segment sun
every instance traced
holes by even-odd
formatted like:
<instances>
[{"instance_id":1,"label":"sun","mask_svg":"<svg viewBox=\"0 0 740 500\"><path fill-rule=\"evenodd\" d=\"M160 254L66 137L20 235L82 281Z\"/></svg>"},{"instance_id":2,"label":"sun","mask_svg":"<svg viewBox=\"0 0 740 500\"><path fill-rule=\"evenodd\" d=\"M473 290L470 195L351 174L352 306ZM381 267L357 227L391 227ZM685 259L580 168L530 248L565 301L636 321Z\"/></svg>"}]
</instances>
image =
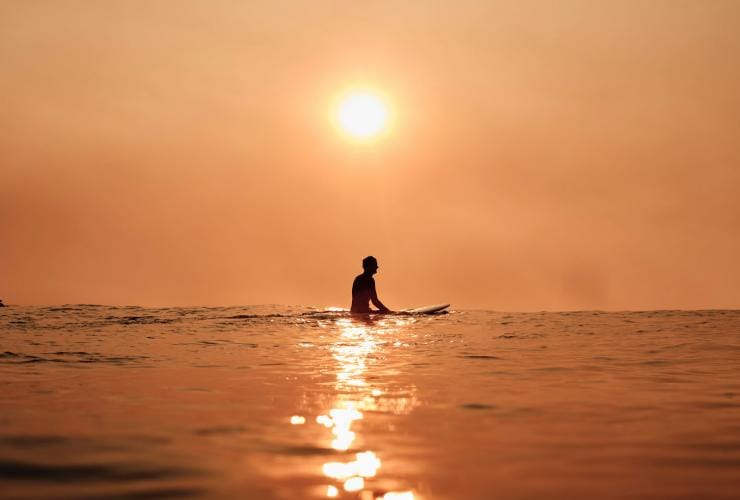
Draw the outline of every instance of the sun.
<instances>
[{"instance_id":1,"label":"sun","mask_svg":"<svg viewBox=\"0 0 740 500\"><path fill-rule=\"evenodd\" d=\"M369 139L377 136L387 128L389 114L388 108L382 99L375 93L364 91L355 91L347 94L340 100L336 112L336 119L341 130L350 136L357 139Z\"/></svg>"}]
</instances>

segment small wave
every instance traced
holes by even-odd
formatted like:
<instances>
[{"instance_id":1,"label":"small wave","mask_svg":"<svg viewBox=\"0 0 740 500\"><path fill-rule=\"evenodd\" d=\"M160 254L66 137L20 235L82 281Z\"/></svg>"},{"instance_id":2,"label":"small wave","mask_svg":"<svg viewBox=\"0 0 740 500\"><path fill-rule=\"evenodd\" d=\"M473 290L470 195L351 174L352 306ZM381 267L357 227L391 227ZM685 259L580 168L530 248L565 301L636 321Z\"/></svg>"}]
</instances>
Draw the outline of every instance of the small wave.
<instances>
[{"instance_id":1,"label":"small wave","mask_svg":"<svg viewBox=\"0 0 740 500\"><path fill-rule=\"evenodd\" d=\"M140 356L113 356L96 353L64 351L59 351L47 354L55 357L48 357L30 354L17 353L6 351L0 355L0 363L13 364L52 363L71 363L69 364L81 363L85 364L94 363L125 364L141 362L147 358Z\"/></svg>"},{"instance_id":2,"label":"small wave","mask_svg":"<svg viewBox=\"0 0 740 500\"><path fill-rule=\"evenodd\" d=\"M487 404L479 403L468 403L460 405L461 408L471 410L486 410L495 409L496 405Z\"/></svg>"},{"instance_id":3,"label":"small wave","mask_svg":"<svg viewBox=\"0 0 740 500\"><path fill-rule=\"evenodd\" d=\"M273 313L271 314L241 314L230 316L223 317L226 319L245 319L266 318L272 318L295 317L299 315L282 314Z\"/></svg>"},{"instance_id":4,"label":"small wave","mask_svg":"<svg viewBox=\"0 0 740 500\"><path fill-rule=\"evenodd\" d=\"M239 342L226 339L215 339L213 340L202 340L194 342L179 343L175 345L186 345L195 346L210 347L221 346L219 347L228 346L234 346L250 348L256 348L260 345L256 343L243 342Z\"/></svg>"},{"instance_id":5,"label":"small wave","mask_svg":"<svg viewBox=\"0 0 740 500\"><path fill-rule=\"evenodd\" d=\"M95 464L43 464L19 461L0 460L0 478L9 480L22 481L38 481L64 483L124 481L122 482L171 478L193 474L192 470L170 467L145 467L129 464L113 464L109 465Z\"/></svg>"},{"instance_id":6,"label":"small wave","mask_svg":"<svg viewBox=\"0 0 740 500\"><path fill-rule=\"evenodd\" d=\"M152 316L126 316L124 317L109 317L108 319L114 323L125 324L125 325L134 324L138 325L145 324L165 324L173 322L177 320L170 318L164 318Z\"/></svg>"},{"instance_id":7,"label":"small wave","mask_svg":"<svg viewBox=\"0 0 740 500\"><path fill-rule=\"evenodd\" d=\"M225 435L229 435L240 434L246 432L247 428L241 425L231 426L223 425L225 426L216 426L197 429L193 432L197 435L202 436Z\"/></svg>"},{"instance_id":8,"label":"small wave","mask_svg":"<svg viewBox=\"0 0 740 500\"><path fill-rule=\"evenodd\" d=\"M140 500L155 499L178 498L192 498L205 496L207 491L201 488L175 487L160 487L140 490L109 494L79 497L83 500Z\"/></svg>"}]
</instances>

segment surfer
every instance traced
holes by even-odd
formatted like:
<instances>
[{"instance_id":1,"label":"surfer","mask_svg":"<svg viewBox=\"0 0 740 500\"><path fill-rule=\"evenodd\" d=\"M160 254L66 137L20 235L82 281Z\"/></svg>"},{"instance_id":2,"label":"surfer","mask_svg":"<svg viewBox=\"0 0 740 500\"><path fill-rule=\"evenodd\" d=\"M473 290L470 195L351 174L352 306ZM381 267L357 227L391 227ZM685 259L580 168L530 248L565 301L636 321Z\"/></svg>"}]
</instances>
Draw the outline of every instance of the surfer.
<instances>
[{"instance_id":1,"label":"surfer","mask_svg":"<svg viewBox=\"0 0 740 500\"><path fill-rule=\"evenodd\" d=\"M385 306L379 299L377 295L375 283L373 275L377 273L378 265L376 258L371 255L363 259L362 263L364 271L354 279L352 290L352 303L350 311L353 313L368 313L372 312L391 313L392 311ZM370 309L369 302L379 309L376 311Z\"/></svg>"}]
</instances>

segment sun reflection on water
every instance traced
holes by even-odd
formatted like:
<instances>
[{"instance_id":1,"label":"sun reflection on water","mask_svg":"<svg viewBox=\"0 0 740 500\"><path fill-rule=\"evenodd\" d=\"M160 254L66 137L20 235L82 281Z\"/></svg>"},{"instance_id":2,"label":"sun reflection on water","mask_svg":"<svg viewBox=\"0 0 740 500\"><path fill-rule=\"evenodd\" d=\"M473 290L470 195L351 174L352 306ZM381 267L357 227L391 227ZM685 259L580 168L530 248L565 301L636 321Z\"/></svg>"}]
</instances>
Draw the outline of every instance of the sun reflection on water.
<instances>
[{"instance_id":1,"label":"sun reflection on water","mask_svg":"<svg viewBox=\"0 0 740 500\"><path fill-rule=\"evenodd\" d=\"M363 411L382 412L398 415L408 413L416 403L414 388L395 394L384 388L372 387L366 379L367 368L375 363L385 346L399 347L403 345L394 340L397 332L412 320L405 318L394 318L360 321L354 318L342 318L336 321L340 329L339 339L331 347L332 355L337 362L336 381L335 385L336 395L332 406L327 413L316 417L316 422L331 431L331 448L340 451L350 450L356 443L356 434L352 429L353 423L364 418ZM354 453L354 460L323 463L322 471L324 476L336 482L327 486L326 497L336 497L340 494L339 485L345 492L358 493L361 500L415 500L413 491L396 491L376 492L367 481L377 476L382 461L371 449Z\"/></svg>"}]
</instances>

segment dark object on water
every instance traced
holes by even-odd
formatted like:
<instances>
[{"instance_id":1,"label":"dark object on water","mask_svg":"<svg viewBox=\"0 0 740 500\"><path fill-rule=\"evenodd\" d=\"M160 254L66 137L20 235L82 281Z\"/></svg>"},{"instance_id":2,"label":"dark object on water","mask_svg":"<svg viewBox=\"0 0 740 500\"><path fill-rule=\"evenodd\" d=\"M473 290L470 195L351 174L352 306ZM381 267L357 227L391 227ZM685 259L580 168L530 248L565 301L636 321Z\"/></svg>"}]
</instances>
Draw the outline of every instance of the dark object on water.
<instances>
[{"instance_id":1,"label":"dark object on water","mask_svg":"<svg viewBox=\"0 0 740 500\"><path fill-rule=\"evenodd\" d=\"M0 307L5 307L5 305L0 298Z\"/></svg>"},{"instance_id":2,"label":"dark object on water","mask_svg":"<svg viewBox=\"0 0 740 500\"><path fill-rule=\"evenodd\" d=\"M374 312L389 313L393 312L383 304L379 299L377 295L375 283L373 275L376 274L379 266L374 256L368 256L362 260L363 273L357 276L354 280L352 287L352 304L350 310L353 313L369 313ZM370 302L378 308L377 311L371 310L369 306Z\"/></svg>"}]
</instances>

